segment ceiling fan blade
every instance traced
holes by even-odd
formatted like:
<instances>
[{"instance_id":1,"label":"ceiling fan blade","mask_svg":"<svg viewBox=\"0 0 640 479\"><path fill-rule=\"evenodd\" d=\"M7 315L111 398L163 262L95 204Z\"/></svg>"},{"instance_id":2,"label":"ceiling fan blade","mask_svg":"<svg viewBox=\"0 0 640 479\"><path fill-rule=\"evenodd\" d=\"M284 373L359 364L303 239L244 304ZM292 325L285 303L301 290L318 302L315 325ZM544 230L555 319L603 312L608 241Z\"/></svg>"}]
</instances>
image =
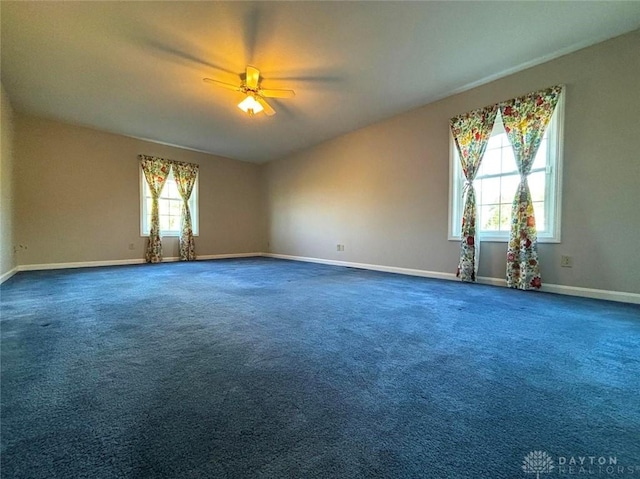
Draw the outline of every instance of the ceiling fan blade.
<instances>
[{"instance_id":1,"label":"ceiling fan blade","mask_svg":"<svg viewBox=\"0 0 640 479\"><path fill-rule=\"evenodd\" d=\"M256 95L256 99L259 104L264 108L264 111L267 116L272 116L276 113L274 109L267 103L265 99L260 96Z\"/></svg>"},{"instance_id":2,"label":"ceiling fan blade","mask_svg":"<svg viewBox=\"0 0 640 479\"><path fill-rule=\"evenodd\" d=\"M234 85L216 80L208 78L204 78L203 81L228 89L236 91L241 91L241 89L238 85Z\"/></svg>"},{"instance_id":3,"label":"ceiling fan blade","mask_svg":"<svg viewBox=\"0 0 640 479\"><path fill-rule=\"evenodd\" d=\"M295 92L293 90L283 89L261 89L259 92L262 96L270 98L290 98L295 96Z\"/></svg>"},{"instance_id":4,"label":"ceiling fan blade","mask_svg":"<svg viewBox=\"0 0 640 479\"><path fill-rule=\"evenodd\" d=\"M245 81L248 88L255 89L257 88L260 74L257 68L250 66L246 66L246 74Z\"/></svg>"}]
</instances>

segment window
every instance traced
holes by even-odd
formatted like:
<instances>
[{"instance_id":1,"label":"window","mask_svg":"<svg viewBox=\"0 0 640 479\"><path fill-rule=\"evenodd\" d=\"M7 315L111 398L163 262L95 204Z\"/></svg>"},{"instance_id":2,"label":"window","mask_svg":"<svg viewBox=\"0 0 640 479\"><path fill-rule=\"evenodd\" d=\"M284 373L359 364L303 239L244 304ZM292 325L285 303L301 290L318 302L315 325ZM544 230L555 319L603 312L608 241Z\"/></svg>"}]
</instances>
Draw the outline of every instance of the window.
<instances>
[{"instance_id":1,"label":"window","mask_svg":"<svg viewBox=\"0 0 640 479\"><path fill-rule=\"evenodd\" d=\"M159 199L159 210L160 232L160 236L179 236L181 232L181 214L183 201L178 191L176 183L173 175L173 171L170 171L165 183ZM149 235L150 231L152 200L151 193L143 172L140 169L141 183L141 231L143 236ZM198 179L196 179L190 199L189 204L192 222L192 230L194 235L198 236Z\"/></svg>"},{"instance_id":2,"label":"window","mask_svg":"<svg viewBox=\"0 0 640 479\"><path fill-rule=\"evenodd\" d=\"M489 142L474 182L477 204L479 231L480 239L484 241L508 241L510 229L512 203L520 180L512 149L502 122L502 118L498 112ZM528 182L534 207L539 242L560 242L561 170L561 130L563 111L563 95L561 95L552 118L544 135L528 178ZM450 218L449 239L460 239L461 219L462 215L464 178L454 140L450 138L451 163L450 172Z\"/></svg>"}]
</instances>

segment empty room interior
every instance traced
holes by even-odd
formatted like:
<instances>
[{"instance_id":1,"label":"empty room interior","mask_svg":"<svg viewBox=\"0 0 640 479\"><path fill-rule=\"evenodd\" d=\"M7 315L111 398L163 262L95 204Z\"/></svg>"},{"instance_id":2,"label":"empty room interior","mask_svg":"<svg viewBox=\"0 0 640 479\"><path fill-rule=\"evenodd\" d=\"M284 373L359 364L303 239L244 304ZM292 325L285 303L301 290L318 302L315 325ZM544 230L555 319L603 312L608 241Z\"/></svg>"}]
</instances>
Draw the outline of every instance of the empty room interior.
<instances>
[{"instance_id":1,"label":"empty room interior","mask_svg":"<svg viewBox=\"0 0 640 479\"><path fill-rule=\"evenodd\" d=\"M640 478L640 86L640 1L422 2L54 2L0 1L1 108L0 216L0 473L3 478L494 478Z\"/></svg>"}]
</instances>

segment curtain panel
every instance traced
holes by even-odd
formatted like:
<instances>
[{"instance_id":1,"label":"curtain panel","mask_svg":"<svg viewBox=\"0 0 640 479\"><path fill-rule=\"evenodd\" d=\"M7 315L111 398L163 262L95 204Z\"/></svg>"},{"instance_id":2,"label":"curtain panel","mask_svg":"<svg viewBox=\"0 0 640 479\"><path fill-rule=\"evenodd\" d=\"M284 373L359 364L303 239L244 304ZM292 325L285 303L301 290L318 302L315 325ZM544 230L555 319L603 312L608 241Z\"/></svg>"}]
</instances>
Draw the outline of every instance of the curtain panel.
<instances>
[{"instance_id":1,"label":"curtain panel","mask_svg":"<svg viewBox=\"0 0 640 479\"><path fill-rule=\"evenodd\" d=\"M183 200L182 211L181 232L179 246L179 257L181 261L190 261L196 259L189 202L198 173L199 169L199 165L187 163L173 162L172 166L179 194Z\"/></svg>"},{"instance_id":2,"label":"curtain panel","mask_svg":"<svg viewBox=\"0 0 640 479\"><path fill-rule=\"evenodd\" d=\"M162 245L160 236L159 219L159 198L171 168L171 162L162 158L140 155L141 165L145 178L149 186L152 198L150 233L145 254L145 258L148 263L158 263L162 261Z\"/></svg>"},{"instance_id":3,"label":"curtain panel","mask_svg":"<svg viewBox=\"0 0 640 479\"><path fill-rule=\"evenodd\" d=\"M494 123L498 109L498 105L492 105L450 119L450 127L458 153L465 180L463 199L463 210L461 230L461 243L459 264L457 270L457 275L463 281L472 282L476 280L478 266L480 241L477 235L477 206L473 182L481 163Z\"/></svg>"},{"instance_id":4,"label":"curtain panel","mask_svg":"<svg viewBox=\"0 0 640 479\"><path fill-rule=\"evenodd\" d=\"M525 290L541 288L541 283L537 247L537 232L533 205L527 179L542 139L557 104L563 86L555 86L504 102L500 106L503 123L513 150L520 178L520 182L513 202L510 237L508 245L506 274L508 287Z\"/></svg>"}]
</instances>

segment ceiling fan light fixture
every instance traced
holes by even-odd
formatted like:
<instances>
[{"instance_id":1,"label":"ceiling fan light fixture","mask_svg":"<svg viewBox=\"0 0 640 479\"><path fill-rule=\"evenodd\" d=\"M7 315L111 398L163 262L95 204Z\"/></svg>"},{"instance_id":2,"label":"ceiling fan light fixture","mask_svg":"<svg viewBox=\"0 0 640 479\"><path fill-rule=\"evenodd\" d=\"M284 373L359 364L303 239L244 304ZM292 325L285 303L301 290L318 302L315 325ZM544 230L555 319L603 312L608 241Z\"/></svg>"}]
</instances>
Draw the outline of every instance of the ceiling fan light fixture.
<instances>
[{"instance_id":1,"label":"ceiling fan light fixture","mask_svg":"<svg viewBox=\"0 0 640 479\"><path fill-rule=\"evenodd\" d=\"M242 76L240 85L236 85L229 83L209 78L203 78L204 81L226 89L242 92L247 97L237 105L241 110L251 116L261 112L270 117L277 113L273 108L266 100L266 98L291 98L295 96L295 91L286 89L262 89L260 81L260 71L256 68L249 65L246 68L246 75Z\"/></svg>"},{"instance_id":2,"label":"ceiling fan light fixture","mask_svg":"<svg viewBox=\"0 0 640 479\"><path fill-rule=\"evenodd\" d=\"M253 95L247 95L247 97L241 102L238 105L239 108L250 116L252 116L263 111L263 107L256 99Z\"/></svg>"}]
</instances>

